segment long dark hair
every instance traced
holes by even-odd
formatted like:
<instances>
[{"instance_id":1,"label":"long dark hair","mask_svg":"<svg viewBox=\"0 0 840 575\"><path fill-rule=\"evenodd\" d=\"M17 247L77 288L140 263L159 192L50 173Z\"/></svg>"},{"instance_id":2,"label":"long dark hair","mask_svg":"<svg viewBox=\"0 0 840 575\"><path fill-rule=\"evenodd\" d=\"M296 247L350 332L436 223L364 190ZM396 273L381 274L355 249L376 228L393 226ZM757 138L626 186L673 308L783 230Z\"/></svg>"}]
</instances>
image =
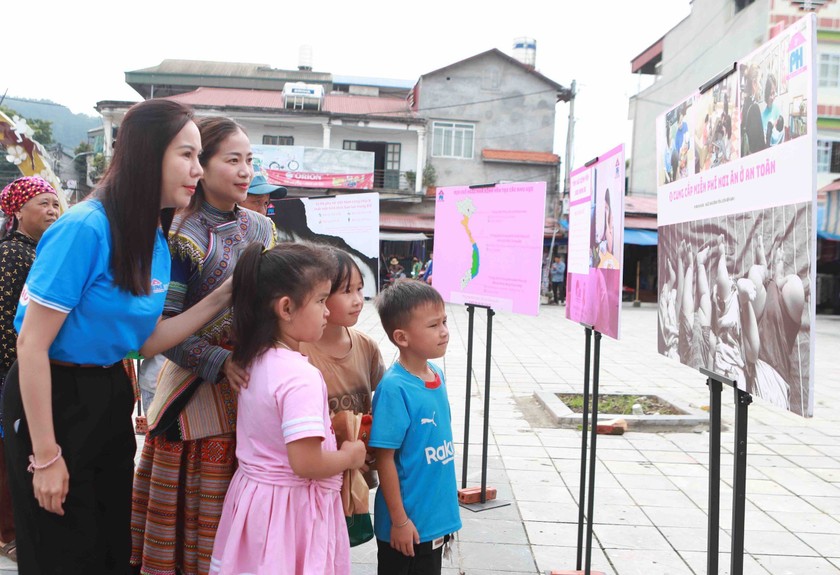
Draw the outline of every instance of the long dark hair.
<instances>
[{"instance_id":1,"label":"long dark hair","mask_svg":"<svg viewBox=\"0 0 840 575\"><path fill-rule=\"evenodd\" d=\"M262 245L254 243L248 246L239 258L233 274L233 324L232 329L234 341L233 360L240 365L247 367L261 354L274 345L281 336L279 322L273 304L279 298L288 296L296 306L302 306L318 282L333 280L335 262L324 250L311 245L284 243L270 250L264 250Z\"/></svg>"},{"instance_id":2,"label":"long dark hair","mask_svg":"<svg viewBox=\"0 0 840 575\"><path fill-rule=\"evenodd\" d=\"M120 126L112 160L94 194L102 203L109 222L112 242L111 265L115 285L135 295L149 295L151 287L151 268L158 224L167 235L175 212L170 208L161 210L162 171L164 154L175 137L194 116L191 108L170 100L155 99L138 103L129 109Z\"/></svg>"},{"instance_id":3,"label":"long dark hair","mask_svg":"<svg viewBox=\"0 0 840 575\"><path fill-rule=\"evenodd\" d=\"M199 157L199 161L202 167L206 168L209 162L218 152L222 142L230 136L238 132L247 133L242 126L229 118L218 116L198 118L196 122L200 132L202 144L202 151ZM178 231L188 216L196 212L207 198L201 179L196 187L196 192L191 199L189 204L179 215L181 223L178 227Z\"/></svg>"}]
</instances>

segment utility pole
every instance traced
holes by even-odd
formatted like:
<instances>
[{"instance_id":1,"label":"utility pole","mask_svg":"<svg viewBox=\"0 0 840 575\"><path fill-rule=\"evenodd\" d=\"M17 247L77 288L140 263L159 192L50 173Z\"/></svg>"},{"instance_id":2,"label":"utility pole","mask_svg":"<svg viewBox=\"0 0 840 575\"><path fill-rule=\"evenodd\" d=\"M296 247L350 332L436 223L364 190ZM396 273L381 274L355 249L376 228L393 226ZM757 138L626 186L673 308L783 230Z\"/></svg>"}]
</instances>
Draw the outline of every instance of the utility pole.
<instances>
[{"instance_id":1,"label":"utility pole","mask_svg":"<svg viewBox=\"0 0 840 575\"><path fill-rule=\"evenodd\" d=\"M576 81L572 80L571 87L560 95L561 100L568 101L570 105L569 118L567 133L565 157L565 172L563 192L557 195L556 201L553 212L553 232L549 250L545 267L545 273L548 274L553 260L555 241L558 229L560 217L565 213L565 200L568 196L570 183L570 175L572 159L572 149L574 138L573 134L574 130L574 105L576 94Z\"/></svg>"},{"instance_id":2,"label":"utility pole","mask_svg":"<svg viewBox=\"0 0 840 575\"><path fill-rule=\"evenodd\" d=\"M574 79L571 84L569 103L569 117L567 133L565 161L565 170L563 201L568 197L570 185L570 173L572 166L573 157L574 127L575 122L574 109L576 94L576 82Z\"/></svg>"}]
</instances>

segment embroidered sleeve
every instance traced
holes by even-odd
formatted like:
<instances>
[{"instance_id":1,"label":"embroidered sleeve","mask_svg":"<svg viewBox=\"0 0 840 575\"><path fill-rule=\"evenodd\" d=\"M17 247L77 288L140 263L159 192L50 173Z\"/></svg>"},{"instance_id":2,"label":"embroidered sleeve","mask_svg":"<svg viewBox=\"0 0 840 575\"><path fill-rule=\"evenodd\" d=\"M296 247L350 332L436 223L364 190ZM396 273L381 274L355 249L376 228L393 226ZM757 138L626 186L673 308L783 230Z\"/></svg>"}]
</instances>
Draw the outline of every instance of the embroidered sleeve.
<instances>
[{"instance_id":1,"label":"embroidered sleeve","mask_svg":"<svg viewBox=\"0 0 840 575\"><path fill-rule=\"evenodd\" d=\"M203 257L197 246L182 236L178 236L169 240L172 256L170 283L163 314L168 317L177 315L185 310L188 287L191 281L198 277L200 270L199 263ZM192 335L178 345L164 352L165 357L186 369L191 371L205 380L214 383L218 382L222 366L231 352L219 346L211 344L208 340L200 336ZM229 313L226 309L223 314Z\"/></svg>"}]
</instances>

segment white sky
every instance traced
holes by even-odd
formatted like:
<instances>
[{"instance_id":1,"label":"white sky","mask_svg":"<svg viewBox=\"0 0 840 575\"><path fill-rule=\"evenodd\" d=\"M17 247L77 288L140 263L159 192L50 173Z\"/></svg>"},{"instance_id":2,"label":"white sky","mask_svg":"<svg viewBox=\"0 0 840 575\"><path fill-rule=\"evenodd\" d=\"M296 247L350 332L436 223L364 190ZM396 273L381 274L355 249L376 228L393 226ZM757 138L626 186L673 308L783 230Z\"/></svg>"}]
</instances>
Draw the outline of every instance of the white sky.
<instances>
[{"instance_id":1,"label":"white sky","mask_svg":"<svg viewBox=\"0 0 840 575\"><path fill-rule=\"evenodd\" d=\"M629 147L628 97L638 91L638 79L630 75L630 60L658 39L690 13L690 0L523 0L479 3L460 0L427 0L423 2L308 0L301 1L145 0L141 2L90 0L42 0L37 11L31 3L15 2L5 7L8 37L16 39L0 60L0 97L8 88L8 96L51 99L75 111L95 115L94 104L101 100L140 100L140 96L124 82L124 72L158 65L163 59L187 59L263 63L277 68L296 69L300 45L312 46L314 71L343 75L411 79L495 47L511 55L514 38L524 36L537 39L536 70L566 87L575 79L578 87L573 168L623 142ZM564 156L568 105L558 104L554 152Z\"/></svg>"}]
</instances>

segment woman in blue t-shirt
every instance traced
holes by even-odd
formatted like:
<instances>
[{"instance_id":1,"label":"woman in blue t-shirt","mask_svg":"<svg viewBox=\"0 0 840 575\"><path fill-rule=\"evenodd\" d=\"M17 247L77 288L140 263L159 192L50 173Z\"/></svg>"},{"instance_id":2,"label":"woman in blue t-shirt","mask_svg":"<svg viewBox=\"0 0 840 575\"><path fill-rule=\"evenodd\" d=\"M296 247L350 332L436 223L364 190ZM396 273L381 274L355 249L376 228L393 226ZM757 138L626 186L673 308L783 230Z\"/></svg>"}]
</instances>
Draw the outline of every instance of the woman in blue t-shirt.
<instances>
[{"instance_id":1,"label":"woman in blue t-shirt","mask_svg":"<svg viewBox=\"0 0 840 575\"><path fill-rule=\"evenodd\" d=\"M170 275L170 259L166 237L175 209L186 207L203 172L198 160L201 149L200 135L189 108L168 100L149 100L131 107L121 125L112 161L91 199L75 206L49 228L40 241L35 262L22 292L16 318L18 359L7 374L5 404L6 451L16 523L20 573L125 573L129 563L131 490L136 443L131 420L135 394L120 361L132 350L150 357L183 340L230 303L230 287L221 288L178 317L160 321Z\"/></svg>"}]
</instances>

